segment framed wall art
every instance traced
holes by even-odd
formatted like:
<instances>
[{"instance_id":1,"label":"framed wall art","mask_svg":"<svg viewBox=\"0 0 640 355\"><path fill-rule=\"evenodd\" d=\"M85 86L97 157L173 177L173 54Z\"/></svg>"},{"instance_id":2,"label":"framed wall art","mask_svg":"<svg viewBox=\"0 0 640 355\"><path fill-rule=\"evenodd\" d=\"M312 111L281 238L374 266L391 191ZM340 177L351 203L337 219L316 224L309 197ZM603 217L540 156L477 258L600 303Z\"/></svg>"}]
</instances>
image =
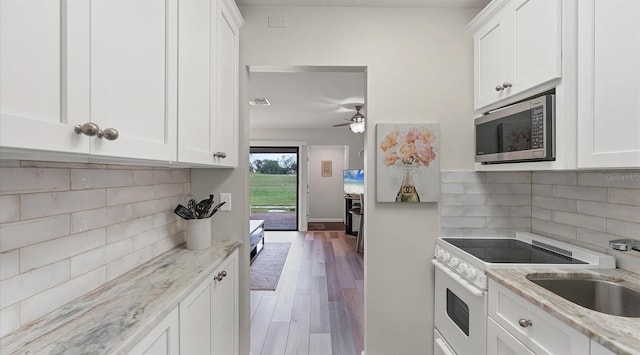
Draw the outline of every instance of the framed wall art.
<instances>
[{"instance_id":1,"label":"framed wall art","mask_svg":"<svg viewBox=\"0 0 640 355\"><path fill-rule=\"evenodd\" d=\"M377 188L376 193L378 202L416 203L421 202L437 202L440 197L440 171L439 162L440 158L439 143L440 136L439 124L376 124L376 176Z\"/></svg>"},{"instance_id":2,"label":"framed wall art","mask_svg":"<svg viewBox=\"0 0 640 355\"><path fill-rule=\"evenodd\" d=\"M325 160L321 161L321 176L324 177L331 177L332 175L332 161L328 160Z\"/></svg>"}]
</instances>

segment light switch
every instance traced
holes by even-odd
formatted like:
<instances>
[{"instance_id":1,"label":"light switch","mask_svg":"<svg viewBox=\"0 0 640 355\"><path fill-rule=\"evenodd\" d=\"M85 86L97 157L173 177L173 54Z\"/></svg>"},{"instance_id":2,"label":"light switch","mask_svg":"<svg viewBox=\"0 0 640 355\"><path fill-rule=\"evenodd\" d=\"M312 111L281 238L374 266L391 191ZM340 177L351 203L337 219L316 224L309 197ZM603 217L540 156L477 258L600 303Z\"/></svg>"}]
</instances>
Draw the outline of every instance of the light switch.
<instances>
[{"instance_id":1,"label":"light switch","mask_svg":"<svg viewBox=\"0 0 640 355\"><path fill-rule=\"evenodd\" d=\"M225 202L225 204L220 207L220 211L230 211L232 210L231 201L231 194L229 193L220 193L220 202Z\"/></svg>"}]
</instances>

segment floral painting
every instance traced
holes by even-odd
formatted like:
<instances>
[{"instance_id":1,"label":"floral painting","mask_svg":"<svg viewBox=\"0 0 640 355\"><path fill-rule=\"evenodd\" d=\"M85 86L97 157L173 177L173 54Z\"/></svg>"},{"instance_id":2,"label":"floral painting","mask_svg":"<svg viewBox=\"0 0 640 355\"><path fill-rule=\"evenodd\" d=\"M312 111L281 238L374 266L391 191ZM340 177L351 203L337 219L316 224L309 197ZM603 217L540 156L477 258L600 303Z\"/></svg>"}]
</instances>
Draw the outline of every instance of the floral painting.
<instances>
[{"instance_id":1,"label":"floral painting","mask_svg":"<svg viewBox=\"0 0 640 355\"><path fill-rule=\"evenodd\" d=\"M440 171L439 162L440 158L439 143L439 124L378 124L376 128L377 132L376 150L377 156L376 172L377 190L377 202L438 202L440 194Z\"/></svg>"}]
</instances>

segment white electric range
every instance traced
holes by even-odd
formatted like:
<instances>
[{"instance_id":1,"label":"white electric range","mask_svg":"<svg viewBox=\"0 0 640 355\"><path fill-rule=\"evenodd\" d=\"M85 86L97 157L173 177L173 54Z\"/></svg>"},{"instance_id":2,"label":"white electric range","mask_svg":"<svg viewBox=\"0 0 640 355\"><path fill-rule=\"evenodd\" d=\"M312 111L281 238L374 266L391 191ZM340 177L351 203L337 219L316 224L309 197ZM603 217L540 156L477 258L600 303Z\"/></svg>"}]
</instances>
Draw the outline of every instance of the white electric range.
<instances>
[{"instance_id":1,"label":"white electric range","mask_svg":"<svg viewBox=\"0 0 640 355\"><path fill-rule=\"evenodd\" d=\"M492 268L540 267L545 268L591 268L600 269L615 268L615 259L611 256L545 237L525 232L516 232L515 238L439 238L436 243L435 256L432 262L435 266L435 308L434 353L450 355L479 355L486 354L487 293L490 292L485 271Z\"/></svg>"}]
</instances>

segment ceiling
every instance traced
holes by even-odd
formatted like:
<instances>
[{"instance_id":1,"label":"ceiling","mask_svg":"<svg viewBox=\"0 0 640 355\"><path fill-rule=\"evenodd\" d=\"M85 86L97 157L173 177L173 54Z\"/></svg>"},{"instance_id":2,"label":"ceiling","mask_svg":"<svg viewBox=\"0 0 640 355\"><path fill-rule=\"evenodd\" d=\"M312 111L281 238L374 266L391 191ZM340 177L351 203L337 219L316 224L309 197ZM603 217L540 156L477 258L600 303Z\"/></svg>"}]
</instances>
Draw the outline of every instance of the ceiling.
<instances>
[{"instance_id":1,"label":"ceiling","mask_svg":"<svg viewBox=\"0 0 640 355\"><path fill-rule=\"evenodd\" d=\"M250 106L250 128L330 128L335 124L347 123L349 118L355 113L355 104L364 104L365 88L365 72L357 66L349 70L336 71L313 71L277 72L250 72L249 98L266 98L271 102L271 106ZM343 127L338 129L348 129L348 127Z\"/></svg>"},{"instance_id":2,"label":"ceiling","mask_svg":"<svg viewBox=\"0 0 640 355\"><path fill-rule=\"evenodd\" d=\"M488 4L490 0L235 0L239 6L331 6L354 7L393 7L397 8L401 7L416 8L442 7L457 8L482 8Z\"/></svg>"}]
</instances>

